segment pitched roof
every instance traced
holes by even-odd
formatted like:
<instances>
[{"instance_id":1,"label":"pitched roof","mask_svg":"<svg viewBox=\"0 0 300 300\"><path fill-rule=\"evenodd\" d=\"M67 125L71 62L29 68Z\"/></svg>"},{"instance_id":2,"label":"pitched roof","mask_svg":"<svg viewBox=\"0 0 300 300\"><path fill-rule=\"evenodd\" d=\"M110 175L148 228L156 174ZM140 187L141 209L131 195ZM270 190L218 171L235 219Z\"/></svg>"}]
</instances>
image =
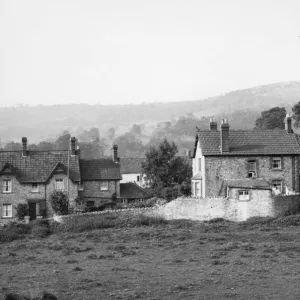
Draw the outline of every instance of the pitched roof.
<instances>
[{"instance_id":1,"label":"pitched roof","mask_svg":"<svg viewBox=\"0 0 300 300\"><path fill-rule=\"evenodd\" d=\"M95 159L89 160L80 159L80 165L81 175L82 181L95 180L120 180L122 179L120 171L120 164L118 163L112 162L114 161L110 158L103 158L99 159Z\"/></svg>"},{"instance_id":2,"label":"pitched roof","mask_svg":"<svg viewBox=\"0 0 300 300\"><path fill-rule=\"evenodd\" d=\"M120 158L120 162L121 172L123 174L137 173L141 173L142 172L141 167L141 163L146 159L144 158L132 158L122 157L124 158Z\"/></svg>"},{"instance_id":3,"label":"pitched roof","mask_svg":"<svg viewBox=\"0 0 300 300\"><path fill-rule=\"evenodd\" d=\"M262 179L243 179L239 180L227 180L226 183L227 186L233 188L240 188L259 189L271 189L270 185L268 184L266 180Z\"/></svg>"},{"instance_id":4,"label":"pitched roof","mask_svg":"<svg viewBox=\"0 0 300 300\"><path fill-rule=\"evenodd\" d=\"M65 150L61 151L27 151L27 156L23 157L22 155L22 151L0 151L0 167L1 173L4 173L5 169L10 169L14 175L15 174L19 181L23 183L40 182L46 182L50 177L53 172L59 163L62 167L67 170L68 164L68 151ZM71 180L77 182L81 180L80 176L79 163L79 159L78 155L74 156L69 155L69 175Z\"/></svg>"},{"instance_id":5,"label":"pitched roof","mask_svg":"<svg viewBox=\"0 0 300 300\"><path fill-rule=\"evenodd\" d=\"M149 197L149 193L144 189L140 187L136 184L132 182L128 182L130 183L121 183L120 186L120 198L147 198Z\"/></svg>"},{"instance_id":6,"label":"pitched roof","mask_svg":"<svg viewBox=\"0 0 300 300\"><path fill-rule=\"evenodd\" d=\"M229 152L223 153L221 151L221 131L199 130L198 129L195 143L194 154L194 158L198 141L199 140L203 155L221 155L225 156L244 155L300 155L300 148L295 134L288 133L284 130L277 130L250 130L246 131L240 130L229 130L229 145L230 147Z\"/></svg>"}]
</instances>

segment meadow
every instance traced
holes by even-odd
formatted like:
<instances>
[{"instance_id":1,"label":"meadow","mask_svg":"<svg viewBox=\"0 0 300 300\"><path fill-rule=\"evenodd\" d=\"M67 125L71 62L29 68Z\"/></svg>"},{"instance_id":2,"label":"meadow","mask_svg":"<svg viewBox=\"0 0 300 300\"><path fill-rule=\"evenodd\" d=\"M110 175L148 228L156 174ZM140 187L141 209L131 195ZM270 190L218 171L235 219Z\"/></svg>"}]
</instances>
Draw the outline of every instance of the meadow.
<instances>
[{"instance_id":1,"label":"meadow","mask_svg":"<svg viewBox=\"0 0 300 300\"><path fill-rule=\"evenodd\" d=\"M152 218L141 215L133 216L126 216L115 213L72 219L64 225L45 221L19 225L15 224L0 229L0 300L4 299L6 293L12 292L24 295L31 299L38 296L44 291L52 293L60 300L111 299L147 299L151 300L172 299L298 299L300 290L300 214L275 218L254 218L238 223L218 219L202 222L183 220L166 221L159 218Z\"/></svg>"}]
</instances>

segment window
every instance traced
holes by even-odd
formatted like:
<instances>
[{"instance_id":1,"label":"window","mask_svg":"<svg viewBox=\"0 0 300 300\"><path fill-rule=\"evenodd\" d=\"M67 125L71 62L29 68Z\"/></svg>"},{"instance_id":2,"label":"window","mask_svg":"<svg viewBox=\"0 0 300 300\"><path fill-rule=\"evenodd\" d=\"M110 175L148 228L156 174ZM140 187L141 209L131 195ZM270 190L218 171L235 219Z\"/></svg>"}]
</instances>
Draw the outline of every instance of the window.
<instances>
[{"instance_id":1,"label":"window","mask_svg":"<svg viewBox=\"0 0 300 300\"><path fill-rule=\"evenodd\" d=\"M101 191L105 191L108 190L108 181L101 181L100 184L100 189Z\"/></svg>"},{"instance_id":2,"label":"window","mask_svg":"<svg viewBox=\"0 0 300 300\"><path fill-rule=\"evenodd\" d=\"M198 170L200 173L201 169L201 158L199 158L198 161Z\"/></svg>"},{"instance_id":3,"label":"window","mask_svg":"<svg viewBox=\"0 0 300 300\"><path fill-rule=\"evenodd\" d=\"M195 182L195 197L200 197L201 195L201 191L200 182Z\"/></svg>"},{"instance_id":4,"label":"window","mask_svg":"<svg viewBox=\"0 0 300 300\"><path fill-rule=\"evenodd\" d=\"M272 168L277 170L281 170L282 168L282 161L280 157L276 157L272 158Z\"/></svg>"},{"instance_id":5,"label":"window","mask_svg":"<svg viewBox=\"0 0 300 300\"><path fill-rule=\"evenodd\" d=\"M59 191L63 191L64 189L64 183L63 179L56 179L56 182L55 189Z\"/></svg>"},{"instance_id":6,"label":"window","mask_svg":"<svg viewBox=\"0 0 300 300\"><path fill-rule=\"evenodd\" d=\"M3 193L11 193L12 191L12 185L11 180L3 180L3 190L2 188Z\"/></svg>"},{"instance_id":7,"label":"window","mask_svg":"<svg viewBox=\"0 0 300 300\"><path fill-rule=\"evenodd\" d=\"M87 201L87 207L91 207L95 206L94 201Z\"/></svg>"},{"instance_id":8,"label":"window","mask_svg":"<svg viewBox=\"0 0 300 300\"><path fill-rule=\"evenodd\" d=\"M238 196L239 194L238 200L241 201L249 201L250 199L249 191L247 190L242 190L238 191Z\"/></svg>"},{"instance_id":9,"label":"window","mask_svg":"<svg viewBox=\"0 0 300 300\"><path fill-rule=\"evenodd\" d=\"M122 199L122 204L127 204L127 199Z\"/></svg>"},{"instance_id":10,"label":"window","mask_svg":"<svg viewBox=\"0 0 300 300\"><path fill-rule=\"evenodd\" d=\"M137 176L137 182L141 181L140 180L140 176Z\"/></svg>"},{"instance_id":11,"label":"window","mask_svg":"<svg viewBox=\"0 0 300 300\"><path fill-rule=\"evenodd\" d=\"M255 160L249 160L248 163L248 176L249 178L253 178L257 176L257 165Z\"/></svg>"},{"instance_id":12,"label":"window","mask_svg":"<svg viewBox=\"0 0 300 300\"><path fill-rule=\"evenodd\" d=\"M32 190L30 190L34 193L40 192L39 191L38 184L36 183L32 183Z\"/></svg>"},{"instance_id":13,"label":"window","mask_svg":"<svg viewBox=\"0 0 300 300\"><path fill-rule=\"evenodd\" d=\"M280 192L282 192L282 181L280 180L273 180L272 183L273 188Z\"/></svg>"},{"instance_id":14,"label":"window","mask_svg":"<svg viewBox=\"0 0 300 300\"><path fill-rule=\"evenodd\" d=\"M12 216L12 204L3 204L3 218L11 218Z\"/></svg>"}]
</instances>

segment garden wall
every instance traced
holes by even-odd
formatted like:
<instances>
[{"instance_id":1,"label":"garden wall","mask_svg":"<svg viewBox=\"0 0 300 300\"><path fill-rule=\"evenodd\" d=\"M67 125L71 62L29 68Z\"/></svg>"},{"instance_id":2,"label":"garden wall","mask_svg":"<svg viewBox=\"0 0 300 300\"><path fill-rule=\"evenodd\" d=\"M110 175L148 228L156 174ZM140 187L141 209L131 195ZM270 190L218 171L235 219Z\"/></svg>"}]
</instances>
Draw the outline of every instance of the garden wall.
<instances>
[{"instance_id":1,"label":"garden wall","mask_svg":"<svg viewBox=\"0 0 300 300\"><path fill-rule=\"evenodd\" d=\"M274 217L287 211L297 210L300 204L300 195L291 195L289 196L278 196L274 198L270 198L268 197L263 199L258 197L246 202L241 202L235 199L229 199L221 197L210 197L197 199L193 198L180 198L169 203L157 209L157 214L166 218L167 219L181 219L181 218L201 221L216 218L222 218L234 221L243 221L251 217L259 216L261 217L270 216Z\"/></svg>"}]
</instances>

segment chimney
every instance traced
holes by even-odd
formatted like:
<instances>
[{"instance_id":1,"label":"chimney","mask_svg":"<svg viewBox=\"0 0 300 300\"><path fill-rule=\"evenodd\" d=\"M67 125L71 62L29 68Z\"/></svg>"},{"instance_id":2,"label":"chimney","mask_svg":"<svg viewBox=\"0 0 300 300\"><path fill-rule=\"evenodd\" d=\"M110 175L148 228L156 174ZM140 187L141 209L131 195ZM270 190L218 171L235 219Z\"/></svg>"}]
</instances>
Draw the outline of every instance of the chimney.
<instances>
[{"instance_id":1,"label":"chimney","mask_svg":"<svg viewBox=\"0 0 300 300\"><path fill-rule=\"evenodd\" d=\"M292 118L290 114L289 113L286 115L285 122L285 129L287 132L288 133L293 133L292 124Z\"/></svg>"},{"instance_id":2,"label":"chimney","mask_svg":"<svg viewBox=\"0 0 300 300\"><path fill-rule=\"evenodd\" d=\"M79 147L78 145L76 148L76 156L77 154L80 159L81 151Z\"/></svg>"},{"instance_id":3,"label":"chimney","mask_svg":"<svg viewBox=\"0 0 300 300\"><path fill-rule=\"evenodd\" d=\"M117 145L113 145L112 150L112 156L113 162L117 163L119 162L118 155L118 147Z\"/></svg>"},{"instance_id":4,"label":"chimney","mask_svg":"<svg viewBox=\"0 0 300 300\"><path fill-rule=\"evenodd\" d=\"M186 150L186 156L189 158L193 157L192 156L192 151L190 150Z\"/></svg>"},{"instance_id":5,"label":"chimney","mask_svg":"<svg viewBox=\"0 0 300 300\"><path fill-rule=\"evenodd\" d=\"M75 146L76 138L75 137L71 137L70 141L71 151L71 155L76 155Z\"/></svg>"},{"instance_id":6,"label":"chimney","mask_svg":"<svg viewBox=\"0 0 300 300\"><path fill-rule=\"evenodd\" d=\"M27 156L27 139L26 137L22 137L22 156L25 157Z\"/></svg>"},{"instance_id":7,"label":"chimney","mask_svg":"<svg viewBox=\"0 0 300 300\"><path fill-rule=\"evenodd\" d=\"M213 131L217 131L217 123L215 118L210 118L210 130Z\"/></svg>"},{"instance_id":8,"label":"chimney","mask_svg":"<svg viewBox=\"0 0 300 300\"><path fill-rule=\"evenodd\" d=\"M223 119L221 125L221 149L222 153L227 152L229 152L229 124L227 120L228 119Z\"/></svg>"}]
</instances>

